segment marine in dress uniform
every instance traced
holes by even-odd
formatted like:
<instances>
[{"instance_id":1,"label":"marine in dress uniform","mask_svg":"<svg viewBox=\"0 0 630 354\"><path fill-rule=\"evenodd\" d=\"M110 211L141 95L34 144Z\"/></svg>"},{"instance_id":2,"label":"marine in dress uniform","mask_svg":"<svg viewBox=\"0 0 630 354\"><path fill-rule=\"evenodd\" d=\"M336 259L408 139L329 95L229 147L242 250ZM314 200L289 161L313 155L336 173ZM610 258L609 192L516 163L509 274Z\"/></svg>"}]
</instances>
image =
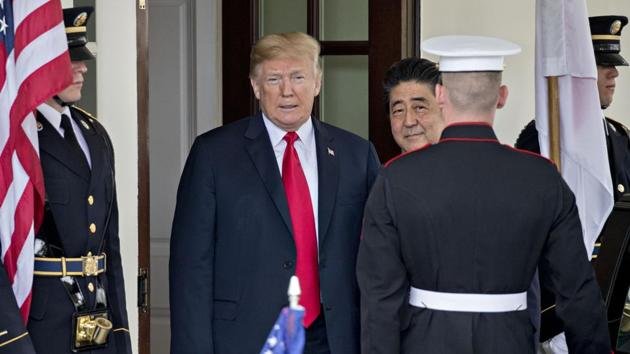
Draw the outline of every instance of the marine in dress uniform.
<instances>
[{"instance_id":1,"label":"marine in dress uniform","mask_svg":"<svg viewBox=\"0 0 630 354\"><path fill-rule=\"evenodd\" d=\"M626 16L597 16L589 18L590 27L595 57L598 70L598 87L601 107L604 111L612 102L614 91L609 88L615 84L615 79L618 75L617 66L628 66L628 62L620 55L620 45L621 33L628 20ZM623 195L629 191L630 183L630 139L628 129L621 123L607 117L602 121L605 130L614 201L618 201ZM540 298L542 311L541 324L541 340L545 340L559 333L561 324L555 315L554 297L551 291L543 287L540 291ZM535 122L531 121L520 134L514 146L540 154L540 147L538 139L538 132L535 126ZM597 250L601 244L601 236L596 242L596 248L593 259L597 261Z\"/></svg>"},{"instance_id":2,"label":"marine in dress uniform","mask_svg":"<svg viewBox=\"0 0 630 354\"><path fill-rule=\"evenodd\" d=\"M94 55L84 46L87 42L85 25L93 9L89 7L64 9L64 19L73 71L74 83L38 108L37 119L40 154L46 193L45 213L43 223L36 237L35 273L28 329L37 353L57 354L81 351L92 353L131 353L118 231L118 213L114 172L114 155L111 141L102 125L88 113L72 105L81 95L81 86L86 68L83 61L93 59Z\"/></svg>"},{"instance_id":3,"label":"marine in dress uniform","mask_svg":"<svg viewBox=\"0 0 630 354\"><path fill-rule=\"evenodd\" d=\"M439 143L401 156L389 162L377 178L365 208L363 235L358 256L357 273L362 299L362 350L364 354L401 353L485 353L534 353L533 339L534 331L527 310L526 293L537 266L545 279L549 280L561 300L558 305L572 353L610 353L603 303L582 243L580 223L574 196L552 163L537 155L513 149L498 142L492 127L495 109L503 106L507 97L507 88L500 85L500 72L503 68L503 55L514 54L520 50L515 44L488 37L448 36L426 40L422 46L426 52L439 55L443 84L436 87L436 95L447 124Z\"/></svg>"}]
</instances>

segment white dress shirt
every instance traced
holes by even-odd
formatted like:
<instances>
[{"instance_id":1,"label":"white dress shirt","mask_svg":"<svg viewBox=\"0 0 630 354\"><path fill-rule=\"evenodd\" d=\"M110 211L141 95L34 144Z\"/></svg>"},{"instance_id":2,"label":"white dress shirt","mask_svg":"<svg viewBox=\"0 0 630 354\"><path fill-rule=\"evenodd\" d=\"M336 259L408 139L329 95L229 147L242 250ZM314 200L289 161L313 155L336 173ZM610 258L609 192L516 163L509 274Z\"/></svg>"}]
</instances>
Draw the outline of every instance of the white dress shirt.
<instances>
[{"instance_id":1,"label":"white dress shirt","mask_svg":"<svg viewBox=\"0 0 630 354\"><path fill-rule=\"evenodd\" d=\"M60 135L62 137L64 137L64 130L60 127L61 122L61 118L62 114L66 114L70 118L70 122L74 132L79 145L83 152L91 169L91 157L87 143L84 137L80 128L72 117L69 106L64 106L64 112L59 112L48 104L44 103L37 107L37 109L48 121L56 130Z\"/></svg>"},{"instance_id":2,"label":"white dress shirt","mask_svg":"<svg viewBox=\"0 0 630 354\"><path fill-rule=\"evenodd\" d=\"M318 229L318 181L317 154L314 128L310 117L296 132L299 138L294 143L295 148L307 182L310 194L312 204L317 240L319 240ZM284 154L287 144L284 138L287 132L281 129L268 119L263 112L263 120L271 142L275 155L280 173L282 176L282 163Z\"/></svg>"}]
</instances>

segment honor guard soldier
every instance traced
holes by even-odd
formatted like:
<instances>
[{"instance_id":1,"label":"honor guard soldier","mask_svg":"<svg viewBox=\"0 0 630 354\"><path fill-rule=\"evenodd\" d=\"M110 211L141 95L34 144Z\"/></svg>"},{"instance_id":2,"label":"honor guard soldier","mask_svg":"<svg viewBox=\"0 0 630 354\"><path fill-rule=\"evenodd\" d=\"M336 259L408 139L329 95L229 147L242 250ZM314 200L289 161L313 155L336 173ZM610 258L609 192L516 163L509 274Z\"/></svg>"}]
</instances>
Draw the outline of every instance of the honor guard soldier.
<instances>
[{"instance_id":1,"label":"honor guard soldier","mask_svg":"<svg viewBox=\"0 0 630 354\"><path fill-rule=\"evenodd\" d=\"M28 329L37 353L55 354L79 352L100 353L131 353L118 231L118 214L114 173L114 158L112 144L104 128L93 116L72 105L80 99L84 73L88 70L84 61L95 58L87 47L86 24L93 9L89 7L64 9L64 17L73 76L73 83L37 108L37 122L41 163L43 171L46 195L44 220L35 240L34 280Z\"/></svg>"},{"instance_id":2,"label":"honor guard soldier","mask_svg":"<svg viewBox=\"0 0 630 354\"><path fill-rule=\"evenodd\" d=\"M629 65L625 58L620 55L620 48L621 32L628 22L627 16L597 16L589 18L590 29L597 68L597 84L601 108L604 110L609 107L612 102L616 84L615 81L619 74L617 67ZM606 138L614 201L618 202L624 194L629 193L630 181L630 141L628 128L621 123L610 118L606 117L603 122ZM555 314L554 297L551 291L543 287L540 291L540 298L542 311L541 316L540 338L543 343L561 332L561 323ZM523 130L517 140L515 147L539 153L540 149L538 133L533 120ZM600 262L598 258L599 249L604 246L601 234L593 251L593 264ZM553 351L556 346L563 347L561 338L556 338L553 343L544 343L545 348L551 346L549 350ZM625 294L615 294L612 296L625 298ZM616 272L617 270L611 268L609 272ZM626 251L620 248L617 253ZM598 274L607 273L598 270ZM612 260L612 264L619 263L619 262ZM604 263L609 263L607 259Z\"/></svg>"},{"instance_id":3,"label":"honor guard soldier","mask_svg":"<svg viewBox=\"0 0 630 354\"><path fill-rule=\"evenodd\" d=\"M615 81L619 74L617 67L630 65L620 54L621 31L628 22L628 18L624 16L598 16L589 18L590 27L597 68L597 83L601 107L604 111L612 102L615 89ZM607 143L610 168L613 186L614 200L618 201L624 193L630 192L630 131L621 123L610 118L606 117L604 123ZM540 149L538 139L538 133L535 127L534 121L531 121L521 133L516 143L516 147L539 153Z\"/></svg>"},{"instance_id":4,"label":"honor guard soldier","mask_svg":"<svg viewBox=\"0 0 630 354\"><path fill-rule=\"evenodd\" d=\"M469 36L447 36L430 39L422 43L424 51L440 56L439 65L443 83L436 85L436 97L447 125L438 143L400 156L389 162L377 178L365 208L363 235L358 256L357 273L362 299L362 349L364 354L400 353L517 354L534 353L534 330L527 311L526 293L537 267L559 296L558 311L564 322L571 353L610 353L607 326L602 299L590 265L585 256L580 223L574 196L552 163L538 155L516 150L499 142L492 128L496 109L504 106L509 91L501 83L503 56L518 53L521 49L513 43L493 38Z\"/></svg>"}]
</instances>

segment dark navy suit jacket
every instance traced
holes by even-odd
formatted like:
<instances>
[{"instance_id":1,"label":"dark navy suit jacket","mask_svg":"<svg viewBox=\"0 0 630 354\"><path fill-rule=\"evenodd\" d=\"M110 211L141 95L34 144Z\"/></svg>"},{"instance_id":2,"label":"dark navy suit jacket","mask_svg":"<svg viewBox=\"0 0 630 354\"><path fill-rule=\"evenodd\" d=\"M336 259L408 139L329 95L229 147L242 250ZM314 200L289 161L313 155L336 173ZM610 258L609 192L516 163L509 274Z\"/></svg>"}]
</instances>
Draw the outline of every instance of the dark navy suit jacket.
<instances>
[{"instance_id":1,"label":"dark navy suit jacket","mask_svg":"<svg viewBox=\"0 0 630 354\"><path fill-rule=\"evenodd\" d=\"M171 353L191 353L238 354L259 352L281 308L287 304L287 289L290 277L295 273L296 253L288 207L279 169L261 114L213 130L198 137L193 145L181 178L171 238L170 269ZM319 187L319 266L321 297L326 320L329 345L333 354L359 354L359 296L354 270L360 235L364 203L380 165L372 144L355 135L313 119L316 140Z\"/></svg>"}]
</instances>

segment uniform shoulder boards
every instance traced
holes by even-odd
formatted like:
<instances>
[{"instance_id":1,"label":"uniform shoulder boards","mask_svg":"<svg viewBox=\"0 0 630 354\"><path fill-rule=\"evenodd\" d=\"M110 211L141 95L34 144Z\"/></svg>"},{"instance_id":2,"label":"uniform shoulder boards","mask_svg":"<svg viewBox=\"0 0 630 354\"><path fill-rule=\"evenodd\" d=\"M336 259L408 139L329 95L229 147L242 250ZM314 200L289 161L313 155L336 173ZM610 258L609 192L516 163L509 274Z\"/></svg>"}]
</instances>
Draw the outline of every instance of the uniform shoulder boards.
<instances>
[{"instance_id":1,"label":"uniform shoulder boards","mask_svg":"<svg viewBox=\"0 0 630 354\"><path fill-rule=\"evenodd\" d=\"M611 123L620 133L625 133L626 136L630 136L630 130L623 124L622 123L612 119L608 117L605 118L609 121L607 122Z\"/></svg>"},{"instance_id":2,"label":"uniform shoulder boards","mask_svg":"<svg viewBox=\"0 0 630 354\"><path fill-rule=\"evenodd\" d=\"M72 105L72 107L84 114L88 117L92 119L97 120L97 118L92 114L88 112L82 108L79 107L75 105Z\"/></svg>"}]
</instances>

